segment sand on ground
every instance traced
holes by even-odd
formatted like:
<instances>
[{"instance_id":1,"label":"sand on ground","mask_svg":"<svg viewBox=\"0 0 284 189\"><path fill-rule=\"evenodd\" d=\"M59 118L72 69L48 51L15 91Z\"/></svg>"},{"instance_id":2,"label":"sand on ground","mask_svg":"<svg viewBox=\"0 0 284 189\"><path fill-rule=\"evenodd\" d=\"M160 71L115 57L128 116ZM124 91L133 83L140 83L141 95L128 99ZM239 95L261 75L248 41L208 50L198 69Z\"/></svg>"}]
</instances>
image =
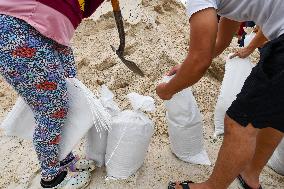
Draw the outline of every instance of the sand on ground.
<instances>
[{"instance_id":1,"label":"sand on ground","mask_svg":"<svg viewBox=\"0 0 284 189\"><path fill-rule=\"evenodd\" d=\"M170 150L165 117L165 109L163 103L155 93L155 87L167 70L184 60L188 50L189 32L189 26L184 6L174 0L139 0L128 3L122 0L123 13L127 21L125 25L127 37L126 42L126 57L138 64L147 76L142 78L134 74L123 65L112 51L110 45L118 46L119 42L116 27L109 2L105 3L92 18L84 21L78 29L72 41L78 72L78 78L94 92L104 83L115 92L116 100L123 109L130 107L125 95L131 92L136 92L154 97L156 101L157 111L149 115L155 123L155 133L152 139L144 164L137 173L127 180L115 181L105 181L106 172L104 168L96 169L92 175L92 182L88 188L94 188L101 189L105 188L124 189L132 188L145 189L155 189L166 188L168 181L190 179L197 182L203 181L210 175L222 141L222 137L214 138L213 113L224 71L224 58L237 47L235 42L219 57L215 59L208 72L198 83L193 86L193 90L204 119L204 136L206 149L213 164L212 166L193 165L183 162L175 157ZM39 168L34 150L31 142L14 137L8 137L0 130L0 188L19 189L29 188L34 189L39 188ZM0 77L0 124L16 101L17 95L4 80ZM284 178L266 166L261 176L261 181L264 187L276 189L284 188ZM84 147L83 142L76 149L77 153L84 155ZM237 188L234 182L229 188L234 189ZM254 54L251 59L256 60L258 54Z\"/></svg>"}]
</instances>

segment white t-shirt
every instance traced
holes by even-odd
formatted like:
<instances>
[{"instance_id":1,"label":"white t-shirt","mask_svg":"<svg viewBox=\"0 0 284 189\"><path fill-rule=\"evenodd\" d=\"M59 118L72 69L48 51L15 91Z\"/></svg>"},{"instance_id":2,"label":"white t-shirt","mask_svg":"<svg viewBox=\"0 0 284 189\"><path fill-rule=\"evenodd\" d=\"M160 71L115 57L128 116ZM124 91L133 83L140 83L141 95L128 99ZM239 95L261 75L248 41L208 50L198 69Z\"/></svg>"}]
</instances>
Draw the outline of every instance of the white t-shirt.
<instances>
[{"instance_id":1,"label":"white t-shirt","mask_svg":"<svg viewBox=\"0 0 284 189\"><path fill-rule=\"evenodd\" d=\"M262 30L265 36L270 40L274 39L278 37L284 33L284 0L187 0L187 11L190 17L195 13L201 10L208 8L215 8L218 14L229 19L242 22L245 21L254 21Z\"/></svg>"}]
</instances>

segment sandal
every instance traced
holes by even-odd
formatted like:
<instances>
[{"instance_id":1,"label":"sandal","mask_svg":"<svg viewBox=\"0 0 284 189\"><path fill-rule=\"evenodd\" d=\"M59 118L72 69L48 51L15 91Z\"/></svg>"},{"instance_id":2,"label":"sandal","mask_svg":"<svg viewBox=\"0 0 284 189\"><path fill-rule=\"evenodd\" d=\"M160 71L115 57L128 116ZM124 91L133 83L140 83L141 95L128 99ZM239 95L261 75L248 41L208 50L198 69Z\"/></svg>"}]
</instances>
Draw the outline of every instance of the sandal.
<instances>
[{"instance_id":1,"label":"sandal","mask_svg":"<svg viewBox=\"0 0 284 189\"><path fill-rule=\"evenodd\" d=\"M183 189L190 189L189 184L194 182L191 181L184 181L182 182L178 185L182 186ZM178 184L175 182L170 182L168 186L168 189L175 189L175 186Z\"/></svg>"},{"instance_id":2,"label":"sandal","mask_svg":"<svg viewBox=\"0 0 284 189\"><path fill-rule=\"evenodd\" d=\"M90 172L94 170L95 168L95 161L91 160L84 159L80 159L79 156L76 156L72 161L65 165L61 167L64 168L62 169L67 168L72 172L84 171L88 171Z\"/></svg>"},{"instance_id":3,"label":"sandal","mask_svg":"<svg viewBox=\"0 0 284 189\"><path fill-rule=\"evenodd\" d=\"M69 172L68 175L66 175L63 181L57 185L53 187L51 187L47 185L41 184L43 189L47 188L54 189L82 189L88 186L91 180L91 176L90 172L86 171L82 172L73 173L75 172Z\"/></svg>"},{"instance_id":4,"label":"sandal","mask_svg":"<svg viewBox=\"0 0 284 189\"><path fill-rule=\"evenodd\" d=\"M244 180L240 174L237 178L241 187L244 189L254 189L250 187ZM257 189L262 189L262 188L261 184L260 187Z\"/></svg>"}]
</instances>

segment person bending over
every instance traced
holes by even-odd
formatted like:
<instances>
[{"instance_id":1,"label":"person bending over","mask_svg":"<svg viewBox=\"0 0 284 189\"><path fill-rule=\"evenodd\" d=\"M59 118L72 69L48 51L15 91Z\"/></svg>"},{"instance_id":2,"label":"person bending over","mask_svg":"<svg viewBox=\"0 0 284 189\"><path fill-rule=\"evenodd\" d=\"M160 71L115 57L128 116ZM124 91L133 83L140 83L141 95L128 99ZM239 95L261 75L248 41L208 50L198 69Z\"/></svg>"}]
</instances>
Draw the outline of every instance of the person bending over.
<instances>
[{"instance_id":1,"label":"person bending over","mask_svg":"<svg viewBox=\"0 0 284 189\"><path fill-rule=\"evenodd\" d=\"M190 183L189 181L181 182L170 182L168 189L223 189L228 188L236 177L241 181L243 188L261 188L259 180L259 175L277 146L283 137L284 127L284 63L283 59L284 55L284 19L283 15L284 5L284 0L272 0L274 1L260 0L238 0L188 0L188 10L190 25L190 45L189 52L183 64L174 67L168 74L171 75L175 74L172 80L168 83L159 84L156 89L158 96L162 99L167 100L171 99L174 94L198 82L205 73L211 63L213 58L219 55L230 43L241 22L248 20L252 20L259 26L263 33L261 39L264 43L267 39L271 41L266 43L262 50L260 61L253 69L250 75L247 79L240 93L229 109L224 120L225 124L225 129L224 138L213 172L208 180L199 184ZM222 17L218 26L216 14L218 14Z\"/></svg>"}]
</instances>

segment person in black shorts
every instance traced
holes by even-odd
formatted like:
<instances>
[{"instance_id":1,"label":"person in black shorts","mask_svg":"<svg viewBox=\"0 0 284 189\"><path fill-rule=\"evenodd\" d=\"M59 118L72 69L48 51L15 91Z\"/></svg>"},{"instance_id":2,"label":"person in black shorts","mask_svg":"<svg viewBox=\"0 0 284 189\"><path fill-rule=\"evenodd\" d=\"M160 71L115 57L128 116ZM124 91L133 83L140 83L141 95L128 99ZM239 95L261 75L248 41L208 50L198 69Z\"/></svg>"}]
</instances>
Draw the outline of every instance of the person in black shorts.
<instances>
[{"instance_id":1,"label":"person in black shorts","mask_svg":"<svg viewBox=\"0 0 284 189\"><path fill-rule=\"evenodd\" d=\"M284 5L284 0L278 0L271 1L263 0L242 0L241 2L236 0L188 0L188 12L190 19L190 46L188 55L182 64L174 67L167 75L175 75L170 82L159 84L156 89L157 95L164 100L170 100L174 94L196 83L206 72L212 61L212 59L222 53L230 44L233 37L239 26L239 23L248 20L255 21L258 26L260 26L261 32L258 36L259 46L261 46L265 41L269 40L262 49L260 61L256 67L254 67L250 75L247 79L240 93L230 107L224 120L225 124L225 128L224 139L213 171L209 179L203 183L195 184L189 181L181 182L170 182L167 189L226 189L237 177L240 182L240 188L249 189L261 189L259 177L262 170L267 163L276 148L282 139L284 134L284 19L283 15ZM217 14L222 17L218 25Z\"/></svg>"}]
</instances>

